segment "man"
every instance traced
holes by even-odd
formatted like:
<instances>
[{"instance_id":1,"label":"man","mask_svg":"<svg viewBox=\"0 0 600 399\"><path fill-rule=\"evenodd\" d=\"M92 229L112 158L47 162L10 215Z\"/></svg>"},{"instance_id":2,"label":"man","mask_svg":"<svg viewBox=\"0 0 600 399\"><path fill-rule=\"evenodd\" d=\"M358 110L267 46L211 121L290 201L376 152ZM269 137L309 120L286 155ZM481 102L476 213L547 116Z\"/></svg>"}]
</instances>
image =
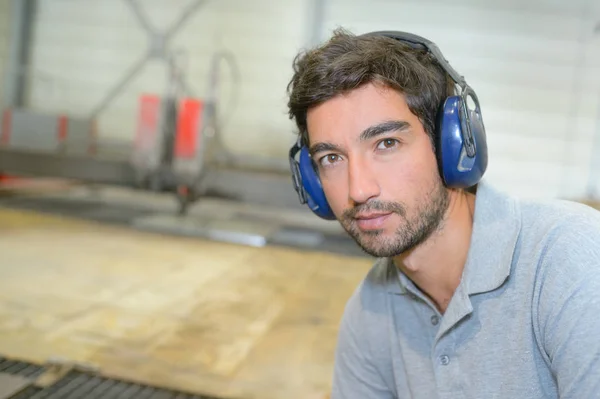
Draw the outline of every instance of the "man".
<instances>
[{"instance_id":1,"label":"man","mask_svg":"<svg viewBox=\"0 0 600 399\"><path fill-rule=\"evenodd\" d=\"M290 86L289 110L301 133L299 143L291 152L307 159L291 162L297 191L319 217L337 219L363 250L379 259L349 300L341 322L335 360L332 395L333 399L420 398L600 398L600 216L594 209L571 202L522 200L498 191L481 179L487 163L483 126L479 110L464 113L457 96L470 87L443 59L433 44L420 45L410 35L381 33L356 36L339 29L326 44L297 56Z\"/></svg>"}]
</instances>

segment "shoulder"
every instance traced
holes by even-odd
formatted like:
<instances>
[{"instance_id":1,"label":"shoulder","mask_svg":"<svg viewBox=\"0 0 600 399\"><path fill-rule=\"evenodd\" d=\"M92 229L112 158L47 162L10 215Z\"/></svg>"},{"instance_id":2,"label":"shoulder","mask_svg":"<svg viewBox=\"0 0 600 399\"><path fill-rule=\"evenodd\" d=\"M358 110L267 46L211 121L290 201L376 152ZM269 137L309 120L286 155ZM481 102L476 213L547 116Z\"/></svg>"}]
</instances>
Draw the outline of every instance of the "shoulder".
<instances>
[{"instance_id":1,"label":"shoulder","mask_svg":"<svg viewBox=\"0 0 600 399\"><path fill-rule=\"evenodd\" d=\"M532 306L532 316L534 331L547 359L561 380L585 378L585 373L580 373L580 367L592 369L597 366L600 350L596 337L600 322L597 315L600 310L600 222L600 212L584 204L566 201L553 201L544 203L525 205L524 224L530 223L529 229L534 232L528 240L535 249L535 239L539 243L536 251L531 251L538 254ZM590 387L582 385L562 383L563 389L581 389Z\"/></svg>"},{"instance_id":2,"label":"shoulder","mask_svg":"<svg viewBox=\"0 0 600 399\"><path fill-rule=\"evenodd\" d=\"M586 268L593 264L598 264L600 259L600 211L581 203L562 200L552 200L548 201L521 201L522 217L522 230L528 234L529 245L539 245L537 249L543 253L543 260L544 264L555 263L562 263L573 264L573 268L581 267Z\"/></svg>"},{"instance_id":3,"label":"shoulder","mask_svg":"<svg viewBox=\"0 0 600 399\"><path fill-rule=\"evenodd\" d=\"M522 241L527 248L532 260L536 262L536 278L535 288L539 310L551 314L561 308L569 298L574 298L575 293L579 292L583 301L586 295L590 295L600 288L600 211L581 203L559 200L541 202L522 202Z\"/></svg>"}]
</instances>

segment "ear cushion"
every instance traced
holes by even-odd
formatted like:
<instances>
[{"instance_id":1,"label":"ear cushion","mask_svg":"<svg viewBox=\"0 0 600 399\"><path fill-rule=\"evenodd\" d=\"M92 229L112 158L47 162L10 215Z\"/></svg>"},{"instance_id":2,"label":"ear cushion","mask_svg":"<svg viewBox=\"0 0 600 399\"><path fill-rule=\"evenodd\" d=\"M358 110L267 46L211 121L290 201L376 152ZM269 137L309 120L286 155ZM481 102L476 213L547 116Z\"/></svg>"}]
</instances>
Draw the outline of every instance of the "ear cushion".
<instances>
[{"instance_id":1,"label":"ear cushion","mask_svg":"<svg viewBox=\"0 0 600 399\"><path fill-rule=\"evenodd\" d=\"M336 220L335 216L328 203L319 178L315 170L307 148L303 146L300 152L299 159L299 170L301 175L302 183L307 196L307 202L310 209L318 216L327 220Z\"/></svg>"},{"instance_id":2,"label":"ear cushion","mask_svg":"<svg viewBox=\"0 0 600 399\"><path fill-rule=\"evenodd\" d=\"M463 118L460 111L462 99L458 96L451 96L446 99L438 116L437 153L441 176L448 187L455 188L467 188L473 186L479 182L487 169L488 155L484 126L480 115L474 111L468 111L470 117L468 121ZM469 123L474 141L476 152L474 157L469 157L463 142L462 130L465 123Z\"/></svg>"}]
</instances>

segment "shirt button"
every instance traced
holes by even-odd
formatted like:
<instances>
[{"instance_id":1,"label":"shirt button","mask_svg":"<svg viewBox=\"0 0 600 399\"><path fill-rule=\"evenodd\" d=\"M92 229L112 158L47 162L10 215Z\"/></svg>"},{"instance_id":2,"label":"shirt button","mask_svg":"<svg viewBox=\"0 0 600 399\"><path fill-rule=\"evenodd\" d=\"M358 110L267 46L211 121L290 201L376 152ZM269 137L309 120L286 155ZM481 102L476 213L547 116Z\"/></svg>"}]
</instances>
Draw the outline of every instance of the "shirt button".
<instances>
[{"instance_id":1,"label":"shirt button","mask_svg":"<svg viewBox=\"0 0 600 399\"><path fill-rule=\"evenodd\" d=\"M440 358L440 363L445 366L446 365L448 365L450 361L449 356L445 355L442 355Z\"/></svg>"},{"instance_id":2,"label":"shirt button","mask_svg":"<svg viewBox=\"0 0 600 399\"><path fill-rule=\"evenodd\" d=\"M437 325L439 321L439 317L437 315L433 315L431 318L431 322L433 325Z\"/></svg>"}]
</instances>

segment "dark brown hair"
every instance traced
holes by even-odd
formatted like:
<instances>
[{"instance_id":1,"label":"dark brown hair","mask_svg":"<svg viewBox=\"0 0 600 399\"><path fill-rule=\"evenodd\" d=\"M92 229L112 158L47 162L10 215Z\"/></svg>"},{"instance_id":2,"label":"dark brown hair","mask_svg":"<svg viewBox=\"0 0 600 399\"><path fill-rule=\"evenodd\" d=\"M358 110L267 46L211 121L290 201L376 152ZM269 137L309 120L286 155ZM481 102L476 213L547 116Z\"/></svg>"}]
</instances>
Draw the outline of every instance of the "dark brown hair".
<instances>
[{"instance_id":1,"label":"dark brown hair","mask_svg":"<svg viewBox=\"0 0 600 399\"><path fill-rule=\"evenodd\" d=\"M287 87L289 95L288 107L290 119L294 119L304 144L308 144L308 136L306 118L309 109L326 101L331 98L369 83L381 83L403 94L409 108L420 120L435 147L434 133L438 110L445 97L453 93L453 83L435 59L425 51L412 48L397 40L381 36L356 36L341 28L334 31L330 40L321 46L298 54L293 63L294 74Z\"/></svg>"}]
</instances>

